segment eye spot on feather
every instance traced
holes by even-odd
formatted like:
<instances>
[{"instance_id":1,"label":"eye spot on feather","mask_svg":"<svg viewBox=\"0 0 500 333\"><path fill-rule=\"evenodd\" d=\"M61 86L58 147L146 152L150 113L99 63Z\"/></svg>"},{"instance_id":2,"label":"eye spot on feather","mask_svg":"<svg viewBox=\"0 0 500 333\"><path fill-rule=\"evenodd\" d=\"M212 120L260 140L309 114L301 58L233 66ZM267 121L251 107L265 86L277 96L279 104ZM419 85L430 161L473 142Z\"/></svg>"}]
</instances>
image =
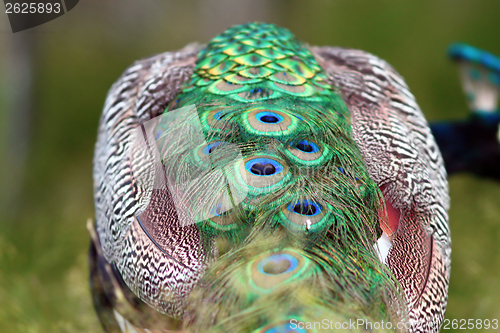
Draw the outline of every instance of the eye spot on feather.
<instances>
[{"instance_id":1,"label":"eye spot on feather","mask_svg":"<svg viewBox=\"0 0 500 333\"><path fill-rule=\"evenodd\" d=\"M332 220L330 218L330 212L324 209L319 203L307 199L305 200L293 201L282 207L282 209L279 215L279 222L288 228L294 231L312 232L325 229L332 224Z\"/></svg>"},{"instance_id":2,"label":"eye spot on feather","mask_svg":"<svg viewBox=\"0 0 500 333\"><path fill-rule=\"evenodd\" d=\"M280 115L278 113L266 111L264 112L260 112L255 115L255 116L260 122L268 124L276 124L282 122L284 118Z\"/></svg>"},{"instance_id":3,"label":"eye spot on feather","mask_svg":"<svg viewBox=\"0 0 500 333\"><path fill-rule=\"evenodd\" d=\"M273 175L279 173L283 171L283 166L277 161L272 159L266 158L257 158L249 161L245 164L245 169L255 175L260 176L268 176Z\"/></svg>"},{"instance_id":4,"label":"eye spot on feather","mask_svg":"<svg viewBox=\"0 0 500 333\"><path fill-rule=\"evenodd\" d=\"M281 137L291 134L298 124L299 120L294 117L293 119L286 113L278 110L262 109L259 108L243 114L242 117L242 123L246 131L253 135L270 136L277 136Z\"/></svg>"},{"instance_id":5,"label":"eye spot on feather","mask_svg":"<svg viewBox=\"0 0 500 333\"><path fill-rule=\"evenodd\" d=\"M217 216L213 217L208 220L208 225L212 228L216 230L223 231L227 231L231 230L238 229L238 226L234 221L230 215L220 215L222 216Z\"/></svg>"},{"instance_id":6,"label":"eye spot on feather","mask_svg":"<svg viewBox=\"0 0 500 333\"><path fill-rule=\"evenodd\" d=\"M308 139L302 139L291 143L285 152L291 158L296 162L307 165L317 165L322 163L330 156L330 152L327 148L312 140Z\"/></svg>"},{"instance_id":7,"label":"eye spot on feather","mask_svg":"<svg viewBox=\"0 0 500 333\"><path fill-rule=\"evenodd\" d=\"M294 257L286 253L280 254L274 254L262 259L257 266L258 269L261 273L269 275L276 275L285 274L294 270L297 269L298 264L298 260Z\"/></svg>"},{"instance_id":8,"label":"eye spot on feather","mask_svg":"<svg viewBox=\"0 0 500 333\"><path fill-rule=\"evenodd\" d=\"M233 213L233 207L226 202L222 204L220 199L210 210L210 218L204 222L211 230L226 231L237 229L240 227L237 222L238 219L235 213Z\"/></svg>"},{"instance_id":9,"label":"eye spot on feather","mask_svg":"<svg viewBox=\"0 0 500 333\"><path fill-rule=\"evenodd\" d=\"M209 156L213 156L216 154L212 154L218 149L216 148L222 148L222 142L218 141L216 141L206 144L205 144L198 149L198 155L201 160L206 161Z\"/></svg>"},{"instance_id":10,"label":"eye spot on feather","mask_svg":"<svg viewBox=\"0 0 500 333\"><path fill-rule=\"evenodd\" d=\"M290 178L288 166L281 160L276 157L268 155L260 155L256 156L251 156L244 159L239 163L238 172L240 179L249 186L251 191L257 193L264 193L272 189L274 189L280 186L284 186L284 182Z\"/></svg>"},{"instance_id":11,"label":"eye spot on feather","mask_svg":"<svg viewBox=\"0 0 500 333\"><path fill-rule=\"evenodd\" d=\"M315 153L319 151L319 149L318 145L311 141L305 140L301 140L296 144L296 148L301 151L307 153Z\"/></svg>"},{"instance_id":12,"label":"eye spot on feather","mask_svg":"<svg viewBox=\"0 0 500 333\"><path fill-rule=\"evenodd\" d=\"M254 174L264 176L272 175L272 174L276 173L276 169L275 166L269 163L265 164L260 163L256 163L251 166L251 167L250 171Z\"/></svg>"},{"instance_id":13,"label":"eye spot on feather","mask_svg":"<svg viewBox=\"0 0 500 333\"><path fill-rule=\"evenodd\" d=\"M228 164L233 162L239 155L239 150L233 145L229 143L222 141L214 141L201 145L195 152L195 159L196 163L200 162L201 164L198 166L208 167L209 165L221 167Z\"/></svg>"},{"instance_id":14,"label":"eye spot on feather","mask_svg":"<svg viewBox=\"0 0 500 333\"><path fill-rule=\"evenodd\" d=\"M211 211L211 215L216 216L223 216L231 214L231 211L229 210L225 210L222 206L222 204L217 204L219 205L214 206Z\"/></svg>"},{"instance_id":15,"label":"eye spot on feather","mask_svg":"<svg viewBox=\"0 0 500 333\"><path fill-rule=\"evenodd\" d=\"M217 111L219 112L216 112L213 116L214 119L217 120L221 120L222 116L222 111Z\"/></svg>"},{"instance_id":16,"label":"eye spot on feather","mask_svg":"<svg viewBox=\"0 0 500 333\"><path fill-rule=\"evenodd\" d=\"M223 108L217 108L213 110L202 116L202 123L207 124L204 125L206 130L211 131L215 130L216 131L223 130L221 129L231 130L235 125L230 121L231 119L230 115L226 112L225 112Z\"/></svg>"},{"instance_id":17,"label":"eye spot on feather","mask_svg":"<svg viewBox=\"0 0 500 333\"><path fill-rule=\"evenodd\" d=\"M219 147L223 146L222 142L218 141L214 142L213 142L205 146L202 151L204 155L209 155L213 152Z\"/></svg>"},{"instance_id":18,"label":"eye spot on feather","mask_svg":"<svg viewBox=\"0 0 500 333\"><path fill-rule=\"evenodd\" d=\"M291 203L287 206L287 210L288 210L300 215L310 216L314 216L320 214L322 211L322 207L318 204L311 201L305 200L302 202Z\"/></svg>"},{"instance_id":19,"label":"eye spot on feather","mask_svg":"<svg viewBox=\"0 0 500 333\"><path fill-rule=\"evenodd\" d=\"M306 270L307 263L309 262L307 258L293 250L283 250L281 251L262 254L251 261L249 268L250 272L252 285L262 289L268 290L280 285L290 279L300 277Z\"/></svg>"}]
</instances>

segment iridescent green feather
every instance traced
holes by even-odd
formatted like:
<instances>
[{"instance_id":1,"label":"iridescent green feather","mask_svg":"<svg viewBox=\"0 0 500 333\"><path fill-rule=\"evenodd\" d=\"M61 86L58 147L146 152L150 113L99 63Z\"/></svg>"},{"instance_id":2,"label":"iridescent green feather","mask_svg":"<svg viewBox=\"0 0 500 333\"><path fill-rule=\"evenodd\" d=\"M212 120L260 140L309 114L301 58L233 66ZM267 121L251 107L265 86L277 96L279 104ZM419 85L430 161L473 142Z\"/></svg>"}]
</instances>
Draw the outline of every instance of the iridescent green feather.
<instances>
[{"instance_id":1,"label":"iridescent green feather","mask_svg":"<svg viewBox=\"0 0 500 333\"><path fill-rule=\"evenodd\" d=\"M172 126L181 130L198 121L205 141L200 144L190 145L181 139L165 135L158 141L167 175L172 174L178 183L187 184L186 205L197 203L194 215L213 211L208 219L201 219L197 224L204 237L206 247L218 249L219 258L208 271L200 288L190 295L190 304L209 300L211 314L195 314L197 306L190 308L192 326L201 328L215 323L220 331L248 331L240 327L265 327L290 318L315 319L325 316L348 319L352 317L390 320L394 314L387 313L389 296L397 295L394 279L382 263L377 259L372 247L381 233L378 214L380 193L378 187L369 177L357 147L351 137L350 116L344 103L328 84L327 78L309 50L287 30L267 24L252 23L231 28L212 40L200 54L191 79L169 110L195 105L197 112L176 123L159 123L160 131L175 133ZM283 255L287 265L296 260L303 263L303 268L291 271L290 278L280 280L264 291L255 286L259 275L278 276L283 273L275 260L268 264L272 273L257 269L260 262L273 255ZM246 194L241 201L236 200L237 192ZM269 313L270 304L276 304L276 312ZM193 179L185 175L193 173L200 177ZM217 288L225 285L224 292ZM234 158L235 151L241 158Z\"/></svg>"}]
</instances>

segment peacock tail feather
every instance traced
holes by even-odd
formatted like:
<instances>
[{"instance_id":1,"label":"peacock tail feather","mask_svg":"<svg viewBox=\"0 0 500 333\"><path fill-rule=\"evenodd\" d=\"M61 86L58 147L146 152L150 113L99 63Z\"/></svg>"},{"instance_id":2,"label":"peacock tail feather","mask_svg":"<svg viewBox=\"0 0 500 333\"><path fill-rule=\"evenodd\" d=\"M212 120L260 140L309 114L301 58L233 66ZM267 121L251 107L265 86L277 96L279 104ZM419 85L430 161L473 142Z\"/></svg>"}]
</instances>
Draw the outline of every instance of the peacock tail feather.
<instances>
[{"instance_id":1,"label":"peacock tail feather","mask_svg":"<svg viewBox=\"0 0 500 333\"><path fill-rule=\"evenodd\" d=\"M97 224L91 259L108 268L93 272L94 292L101 296L100 290L125 290L165 316L165 322L140 316L141 310L119 311L117 304L133 302L112 292L106 297L114 312L98 307L102 313L114 314L121 327L162 331L209 332L316 332L333 330L335 323L354 321L394 324L373 331L397 331L396 322L410 323L409 332L436 331L444 314L449 266L449 234L447 228L447 185L441 159L430 132L410 93L389 66L371 55L349 51L347 57L336 50L312 48L296 40L288 30L268 24L252 23L230 28L203 47L189 47L178 53L163 55L134 64L111 90L101 122L94 164ZM422 319L438 320L432 329L420 329ZM328 319L322 325L300 328L292 323L313 323ZM356 80L356 75L381 80L377 84ZM382 108L388 96L400 103ZM372 328L363 324L350 331L359 332ZM390 96L395 90L398 98Z\"/></svg>"}]
</instances>

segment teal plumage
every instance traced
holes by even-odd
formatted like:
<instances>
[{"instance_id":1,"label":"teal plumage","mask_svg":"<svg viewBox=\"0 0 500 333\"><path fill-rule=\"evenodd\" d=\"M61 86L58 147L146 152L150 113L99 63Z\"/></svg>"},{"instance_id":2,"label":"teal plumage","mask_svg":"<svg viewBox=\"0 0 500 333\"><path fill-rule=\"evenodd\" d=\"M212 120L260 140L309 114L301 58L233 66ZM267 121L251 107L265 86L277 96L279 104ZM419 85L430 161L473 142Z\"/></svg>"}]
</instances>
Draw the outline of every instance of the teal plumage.
<instances>
[{"instance_id":1,"label":"teal plumage","mask_svg":"<svg viewBox=\"0 0 500 333\"><path fill-rule=\"evenodd\" d=\"M449 268L449 240L446 211L446 180L442 178L442 160L433 156L427 172L436 183L437 190L427 188L420 200L411 199L420 185L398 184L399 179L383 178L384 172L400 173L406 162L398 147L388 144L401 158L380 166L377 154L392 134L377 123L377 117L363 117L355 108L370 104L370 90L351 93L357 100L349 100L344 93L354 85L338 83L334 73L342 73L328 57L298 41L288 30L268 24L251 23L231 28L200 49L188 48L181 52L138 63L125 73L107 98L94 164L97 222L91 259L114 268L112 273L93 272L94 294L124 289L164 315L166 319L146 320L136 311L119 314L114 296L107 296L122 332L126 327L199 332L284 332L297 322L317 322L327 318L333 324L355 319L373 322L411 322L411 332L421 331L412 321L427 318L426 310L442 319ZM413 276L429 274L429 265L439 286L407 282ZM422 295L437 294L436 310L411 297L416 292ZM415 261L414 267L407 268L399 259L413 241L418 248L408 258ZM385 260L376 245L383 235L393 246ZM445 228L434 240L425 229L431 225L441 228ZM334 329L321 326L302 330L309 332ZM131 91L124 106L119 95ZM425 122L416 129L429 134ZM420 121L421 114L417 108L413 116ZM128 123L127 112L137 113ZM109 173L117 165L121 165L114 176ZM426 137L430 149L436 144ZM100 312L109 311L98 302ZM428 200L434 203L419 210ZM436 204L435 195L443 194ZM372 127L367 133L361 126ZM377 116L377 106L370 109ZM392 123L401 122L397 115ZM365 325L353 331L364 331Z\"/></svg>"}]
</instances>

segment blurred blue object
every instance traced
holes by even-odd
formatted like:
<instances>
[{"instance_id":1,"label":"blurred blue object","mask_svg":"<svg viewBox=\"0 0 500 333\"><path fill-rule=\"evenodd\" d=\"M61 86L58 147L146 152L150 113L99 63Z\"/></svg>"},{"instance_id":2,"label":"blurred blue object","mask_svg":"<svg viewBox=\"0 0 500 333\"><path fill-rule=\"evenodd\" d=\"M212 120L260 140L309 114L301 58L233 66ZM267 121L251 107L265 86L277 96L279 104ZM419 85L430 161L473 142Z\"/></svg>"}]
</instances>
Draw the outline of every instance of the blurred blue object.
<instances>
[{"instance_id":1,"label":"blurred blue object","mask_svg":"<svg viewBox=\"0 0 500 333\"><path fill-rule=\"evenodd\" d=\"M455 60L463 60L472 62L483 66L487 69L495 72L500 73L500 58L488 52L463 43L456 43L451 45L448 49L448 53L449 57Z\"/></svg>"},{"instance_id":2,"label":"blurred blue object","mask_svg":"<svg viewBox=\"0 0 500 333\"><path fill-rule=\"evenodd\" d=\"M431 124L431 129L442 152L448 174L450 175L461 172L469 172L484 177L500 180L500 113L498 109L498 98L500 86L500 58L490 53L465 44L456 43L450 46L447 53L459 66L463 88L468 99L471 112L468 118L458 121L439 122Z\"/></svg>"}]
</instances>

